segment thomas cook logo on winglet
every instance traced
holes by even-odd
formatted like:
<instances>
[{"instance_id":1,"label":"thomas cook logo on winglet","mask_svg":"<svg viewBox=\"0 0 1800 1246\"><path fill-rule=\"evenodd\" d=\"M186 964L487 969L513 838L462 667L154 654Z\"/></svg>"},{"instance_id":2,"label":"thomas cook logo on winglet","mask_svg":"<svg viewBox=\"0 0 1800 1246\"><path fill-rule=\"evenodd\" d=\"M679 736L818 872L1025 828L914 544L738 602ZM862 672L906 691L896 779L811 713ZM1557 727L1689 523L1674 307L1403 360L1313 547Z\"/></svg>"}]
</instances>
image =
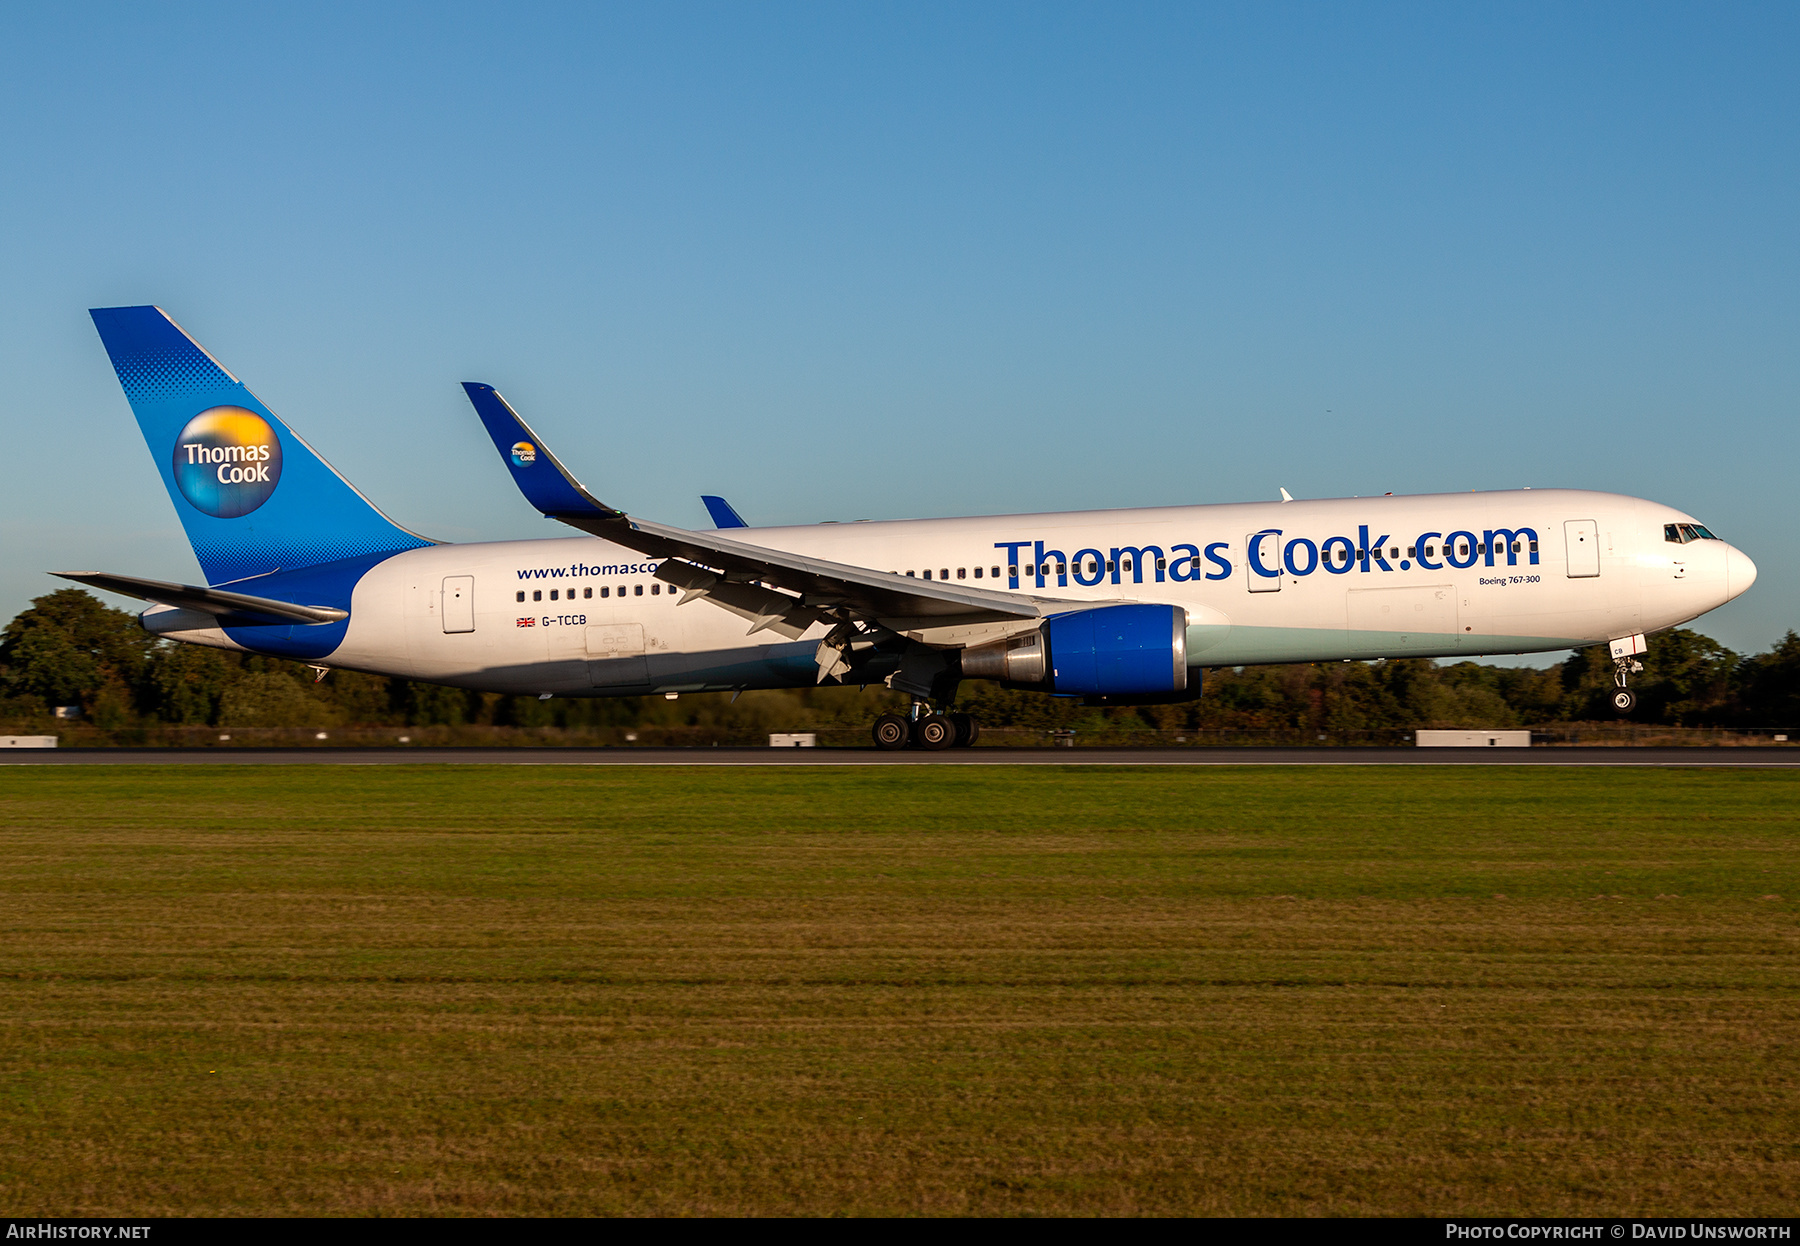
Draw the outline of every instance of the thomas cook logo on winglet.
<instances>
[{"instance_id":1,"label":"thomas cook logo on winglet","mask_svg":"<svg viewBox=\"0 0 1800 1246\"><path fill-rule=\"evenodd\" d=\"M269 499L280 480L282 461L281 444L272 426L258 414L239 406L223 405L210 408L192 418L177 437L173 452L173 475L182 496L199 511L218 518L235 518L252 513Z\"/></svg>"},{"instance_id":2,"label":"thomas cook logo on winglet","mask_svg":"<svg viewBox=\"0 0 1800 1246\"><path fill-rule=\"evenodd\" d=\"M521 467L527 467L536 463L537 449L534 444L528 441L519 441L511 447L511 459L514 464Z\"/></svg>"}]
</instances>

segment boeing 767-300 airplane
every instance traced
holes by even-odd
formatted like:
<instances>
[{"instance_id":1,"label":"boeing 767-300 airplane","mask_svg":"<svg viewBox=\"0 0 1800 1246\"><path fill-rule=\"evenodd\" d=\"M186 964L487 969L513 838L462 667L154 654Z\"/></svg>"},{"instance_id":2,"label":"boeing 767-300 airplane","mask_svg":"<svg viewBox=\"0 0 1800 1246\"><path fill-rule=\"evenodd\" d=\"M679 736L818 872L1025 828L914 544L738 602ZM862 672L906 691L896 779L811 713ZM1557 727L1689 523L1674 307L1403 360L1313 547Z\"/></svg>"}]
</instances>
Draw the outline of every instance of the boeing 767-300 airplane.
<instances>
[{"instance_id":1,"label":"boeing 767-300 airplane","mask_svg":"<svg viewBox=\"0 0 1800 1246\"><path fill-rule=\"evenodd\" d=\"M142 625L168 639L511 695L602 696L880 682L913 698L911 716L883 715L872 728L878 746L940 748L973 743L977 725L952 711L960 680L971 677L1108 706L1178 701L1200 696L1203 667L1354 659L1476 656L1608 644L1617 669L1616 708L1632 708L1627 682L1649 634L1687 622L1745 592L1757 576L1753 561L1687 514L1637 497L1564 489L1207 505L689 531L632 515L595 499L491 386L463 386L512 477L531 505L579 532L566 538L461 544L435 542L392 523L157 306L98 309L91 313L200 564L204 586L82 571L65 578L150 601Z\"/></svg>"}]
</instances>

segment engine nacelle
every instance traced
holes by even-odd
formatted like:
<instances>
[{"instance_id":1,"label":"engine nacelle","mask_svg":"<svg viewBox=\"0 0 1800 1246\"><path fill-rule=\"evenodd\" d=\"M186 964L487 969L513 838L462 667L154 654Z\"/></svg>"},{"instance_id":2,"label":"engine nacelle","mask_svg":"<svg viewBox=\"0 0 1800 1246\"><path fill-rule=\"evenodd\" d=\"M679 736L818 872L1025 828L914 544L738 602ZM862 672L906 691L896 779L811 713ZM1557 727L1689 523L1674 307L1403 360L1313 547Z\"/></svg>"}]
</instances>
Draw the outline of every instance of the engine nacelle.
<instances>
[{"instance_id":1,"label":"engine nacelle","mask_svg":"<svg viewBox=\"0 0 1800 1246\"><path fill-rule=\"evenodd\" d=\"M960 673L965 677L1042 685L1047 692L1088 697L1163 697L1184 693L1189 688L1186 643L1187 612L1178 606L1141 604L1098 607L1050 617L1033 631L999 642L960 651Z\"/></svg>"},{"instance_id":2,"label":"engine nacelle","mask_svg":"<svg viewBox=\"0 0 1800 1246\"><path fill-rule=\"evenodd\" d=\"M1048 643L1053 692L1089 696L1150 696L1185 692L1188 682L1186 643L1187 614L1180 606L1134 604L1094 608L1048 618L1043 626Z\"/></svg>"}]
</instances>

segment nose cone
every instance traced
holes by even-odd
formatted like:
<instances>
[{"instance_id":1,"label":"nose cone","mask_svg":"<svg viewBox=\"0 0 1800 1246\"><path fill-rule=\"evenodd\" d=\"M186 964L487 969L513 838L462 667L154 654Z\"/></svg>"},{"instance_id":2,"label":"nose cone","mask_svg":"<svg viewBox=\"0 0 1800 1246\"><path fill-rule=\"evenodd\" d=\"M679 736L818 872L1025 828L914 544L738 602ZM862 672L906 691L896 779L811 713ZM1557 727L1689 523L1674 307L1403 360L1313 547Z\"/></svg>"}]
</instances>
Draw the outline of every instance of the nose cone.
<instances>
[{"instance_id":1,"label":"nose cone","mask_svg":"<svg viewBox=\"0 0 1800 1246\"><path fill-rule=\"evenodd\" d=\"M1726 594L1728 600L1740 595L1752 586L1757 577L1757 567L1750 558L1734 546L1728 546L1726 561Z\"/></svg>"}]
</instances>

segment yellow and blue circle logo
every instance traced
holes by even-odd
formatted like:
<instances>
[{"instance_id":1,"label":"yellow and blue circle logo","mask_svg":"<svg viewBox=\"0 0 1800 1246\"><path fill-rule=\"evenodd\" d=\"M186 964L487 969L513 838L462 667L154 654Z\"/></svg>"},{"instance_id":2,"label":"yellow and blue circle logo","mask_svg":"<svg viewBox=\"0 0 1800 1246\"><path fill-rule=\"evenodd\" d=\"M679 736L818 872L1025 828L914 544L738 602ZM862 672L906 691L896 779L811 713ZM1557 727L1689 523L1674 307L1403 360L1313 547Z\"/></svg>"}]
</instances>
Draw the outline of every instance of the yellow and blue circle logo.
<instances>
[{"instance_id":1,"label":"yellow and blue circle logo","mask_svg":"<svg viewBox=\"0 0 1800 1246\"><path fill-rule=\"evenodd\" d=\"M511 459L514 464L521 467L531 466L536 462L537 450L534 444L528 441L519 441L512 446L511 453Z\"/></svg>"},{"instance_id":2,"label":"yellow and blue circle logo","mask_svg":"<svg viewBox=\"0 0 1800 1246\"><path fill-rule=\"evenodd\" d=\"M258 414L239 406L223 405L206 409L190 420L177 437L173 453L174 478L183 497L199 511L218 518L235 518L251 513L269 499L279 481L282 463L281 445L272 426Z\"/></svg>"}]
</instances>

